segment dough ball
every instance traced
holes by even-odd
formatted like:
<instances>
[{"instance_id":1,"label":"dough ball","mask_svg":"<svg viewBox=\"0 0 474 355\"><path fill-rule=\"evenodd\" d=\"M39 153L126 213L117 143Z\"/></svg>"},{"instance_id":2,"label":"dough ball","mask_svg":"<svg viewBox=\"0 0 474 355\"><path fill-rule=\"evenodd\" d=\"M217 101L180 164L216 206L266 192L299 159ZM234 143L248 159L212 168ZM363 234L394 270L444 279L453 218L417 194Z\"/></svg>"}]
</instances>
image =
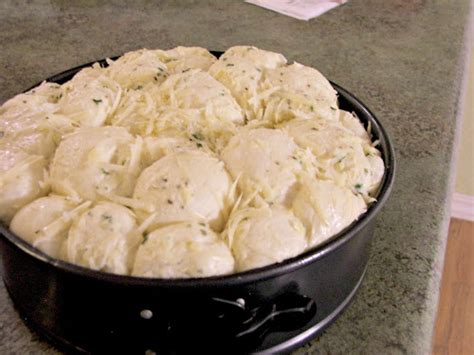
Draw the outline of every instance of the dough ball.
<instances>
[{"instance_id":1,"label":"dough ball","mask_svg":"<svg viewBox=\"0 0 474 355\"><path fill-rule=\"evenodd\" d=\"M105 69L108 76L120 84L123 88L134 89L145 86L148 84L154 84L158 85L164 81L168 76L169 74L166 66L160 59L158 51L143 49L140 50L129 52L119 58L115 61L109 61L110 65Z\"/></svg>"},{"instance_id":2,"label":"dough ball","mask_svg":"<svg viewBox=\"0 0 474 355\"><path fill-rule=\"evenodd\" d=\"M48 193L49 188L44 181L47 163L43 156L35 155L29 155L18 148L9 144L0 144L0 220L8 224L12 218L19 209L35 199Z\"/></svg>"},{"instance_id":3,"label":"dough ball","mask_svg":"<svg viewBox=\"0 0 474 355\"><path fill-rule=\"evenodd\" d=\"M244 119L242 111L238 104L227 88L217 81L206 72L195 70L190 70L185 72L172 75L161 85L161 99L164 104L173 108L186 109L198 109L202 111L202 120L205 121L222 121L236 123L243 123Z\"/></svg>"},{"instance_id":4,"label":"dough ball","mask_svg":"<svg viewBox=\"0 0 474 355\"><path fill-rule=\"evenodd\" d=\"M212 64L217 60L215 56L211 54L208 50L200 47L187 47L179 46L172 49L160 52L159 55L161 59L166 65L170 73L177 73L184 72L191 69L199 69L206 72Z\"/></svg>"},{"instance_id":5,"label":"dough ball","mask_svg":"<svg viewBox=\"0 0 474 355\"><path fill-rule=\"evenodd\" d=\"M184 222L157 229L147 235L145 240L140 246L137 253L132 273L133 276L166 278L205 277L227 274L234 272L234 260L228 246L212 230L203 223Z\"/></svg>"},{"instance_id":6,"label":"dough ball","mask_svg":"<svg viewBox=\"0 0 474 355\"><path fill-rule=\"evenodd\" d=\"M248 60L255 64L258 67L262 69L274 69L283 66L287 63L286 59L282 54L264 50L258 48L253 46L233 46L226 50L224 54L221 56L220 60L224 61L243 60Z\"/></svg>"},{"instance_id":7,"label":"dough ball","mask_svg":"<svg viewBox=\"0 0 474 355\"><path fill-rule=\"evenodd\" d=\"M228 212L234 201L232 190L232 181L225 169L222 162L206 153L198 151L183 151L168 155L160 159L143 171L137 181L133 198L149 204L153 206L155 216L154 221L150 228L154 228L162 225L190 220L198 220L209 223L214 230L218 231L222 229ZM138 209L136 213L144 219L147 215Z\"/></svg>"},{"instance_id":8,"label":"dough ball","mask_svg":"<svg viewBox=\"0 0 474 355\"><path fill-rule=\"evenodd\" d=\"M68 261L78 265L106 272L120 274L129 274L131 270L135 254L142 237L136 230L136 224L135 217L129 209L115 203L103 202L83 213L70 229L66 243L66 257Z\"/></svg>"},{"instance_id":9,"label":"dough ball","mask_svg":"<svg viewBox=\"0 0 474 355\"><path fill-rule=\"evenodd\" d=\"M228 232L227 236L235 258L237 271L244 271L280 262L284 260L295 256L303 252L307 246L307 242L305 230L302 224L292 213L285 209L278 207L263 207L258 209L254 208L245 208L232 215L228 223Z\"/></svg>"},{"instance_id":10,"label":"dough ball","mask_svg":"<svg viewBox=\"0 0 474 355\"><path fill-rule=\"evenodd\" d=\"M309 246L313 247L322 243L332 236L338 233L350 224L366 211L366 205L363 198L359 195L355 195L350 189L338 186L331 181L327 181L311 178L304 178L300 188L293 202L292 209L294 213L302 222L306 229L308 236Z\"/></svg>"},{"instance_id":11,"label":"dough ball","mask_svg":"<svg viewBox=\"0 0 474 355\"><path fill-rule=\"evenodd\" d=\"M59 113L65 116L73 122L75 126L84 127L98 127L103 125L108 117L112 116L118 105L122 94L122 90L119 84L113 80L103 75L95 77L80 72L74 78L63 85L63 94L58 103L60 107Z\"/></svg>"},{"instance_id":12,"label":"dough ball","mask_svg":"<svg viewBox=\"0 0 474 355\"><path fill-rule=\"evenodd\" d=\"M310 149L316 158L316 164L318 169L317 176L322 179L329 179L341 186L347 187L356 193L362 194L366 197L377 188L383 175L383 163L377 150L372 146L367 134L362 138L354 134L353 129L359 129L351 123L351 129L347 128L338 121L330 121L318 119L295 119L286 123L283 127L299 146L305 149Z\"/></svg>"},{"instance_id":13,"label":"dough ball","mask_svg":"<svg viewBox=\"0 0 474 355\"><path fill-rule=\"evenodd\" d=\"M51 181L53 191L59 194L82 197L91 200L100 199L102 195L115 194L122 196L130 196L133 191L135 179L140 171L140 162L142 143L141 138L134 139L124 128L116 127L101 127L81 129L64 138L57 149L50 167Z\"/></svg>"},{"instance_id":14,"label":"dough ball","mask_svg":"<svg viewBox=\"0 0 474 355\"><path fill-rule=\"evenodd\" d=\"M17 235L50 256L59 259L62 246L67 237L73 218L79 211L84 210L84 203L79 209L77 203L61 196L53 195L39 198L21 208L15 215L10 225L10 229Z\"/></svg>"},{"instance_id":15,"label":"dough ball","mask_svg":"<svg viewBox=\"0 0 474 355\"><path fill-rule=\"evenodd\" d=\"M244 130L232 137L229 143L222 152L221 156L233 178L238 180L238 186L247 198L256 192L267 202L288 203L297 180L296 175L302 168L295 156L298 147L286 133L278 129L259 128L250 130Z\"/></svg>"},{"instance_id":16,"label":"dough ball","mask_svg":"<svg viewBox=\"0 0 474 355\"><path fill-rule=\"evenodd\" d=\"M276 124L296 118L320 118L333 120L337 120L338 116L338 109L336 92L328 81L320 72L313 68L296 63L266 72L266 79L262 86L262 90L268 94L263 97L263 103L266 108L262 119L271 123Z\"/></svg>"}]
</instances>

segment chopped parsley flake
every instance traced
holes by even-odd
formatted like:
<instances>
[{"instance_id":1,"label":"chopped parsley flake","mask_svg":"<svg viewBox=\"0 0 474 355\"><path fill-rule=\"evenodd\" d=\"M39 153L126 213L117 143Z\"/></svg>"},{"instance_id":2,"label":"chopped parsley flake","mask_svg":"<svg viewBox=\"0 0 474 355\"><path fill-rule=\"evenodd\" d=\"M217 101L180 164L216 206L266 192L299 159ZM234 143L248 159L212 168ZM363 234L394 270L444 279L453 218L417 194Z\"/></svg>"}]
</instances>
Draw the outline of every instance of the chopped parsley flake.
<instances>
[{"instance_id":1,"label":"chopped parsley flake","mask_svg":"<svg viewBox=\"0 0 474 355\"><path fill-rule=\"evenodd\" d=\"M101 172L105 175L109 175L110 173L110 172L102 168L101 167Z\"/></svg>"},{"instance_id":2,"label":"chopped parsley flake","mask_svg":"<svg viewBox=\"0 0 474 355\"><path fill-rule=\"evenodd\" d=\"M101 103L103 101L100 99L93 99L93 102L97 104Z\"/></svg>"},{"instance_id":3,"label":"chopped parsley flake","mask_svg":"<svg viewBox=\"0 0 474 355\"><path fill-rule=\"evenodd\" d=\"M111 215L105 214L103 216L102 214L102 219L108 222L108 223L112 223L113 218L112 217Z\"/></svg>"},{"instance_id":4,"label":"chopped parsley flake","mask_svg":"<svg viewBox=\"0 0 474 355\"><path fill-rule=\"evenodd\" d=\"M225 65L228 67L231 67L235 65L231 63L229 63Z\"/></svg>"},{"instance_id":5,"label":"chopped parsley flake","mask_svg":"<svg viewBox=\"0 0 474 355\"><path fill-rule=\"evenodd\" d=\"M197 142L196 144L197 148L202 148L203 145L201 143Z\"/></svg>"},{"instance_id":6,"label":"chopped parsley flake","mask_svg":"<svg viewBox=\"0 0 474 355\"><path fill-rule=\"evenodd\" d=\"M173 204L173 201L169 199L167 199L167 203L171 205Z\"/></svg>"},{"instance_id":7,"label":"chopped parsley flake","mask_svg":"<svg viewBox=\"0 0 474 355\"><path fill-rule=\"evenodd\" d=\"M143 237L142 244L144 244L148 239L148 233L146 232L143 233Z\"/></svg>"},{"instance_id":8,"label":"chopped parsley flake","mask_svg":"<svg viewBox=\"0 0 474 355\"><path fill-rule=\"evenodd\" d=\"M197 140L203 140L204 138L204 137L201 133L197 132L197 133L192 134L192 137Z\"/></svg>"},{"instance_id":9,"label":"chopped parsley flake","mask_svg":"<svg viewBox=\"0 0 474 355\"><path fill-rule=\"evenodd\" d=\"M337 109L335 107L331 106L331 108L330 106L331 110L336 111Z\"/></svg>"},{"instance_id":10,"label":"chopped parsley flake","mask_svg":"<svg viewBox=\"0 0 474 355\"><path fill-rule=\"evenodd\" d=\"M310 107L311 112L314 112L314 107L312 104Z\"/></svg>"},{"instance_id":11,"label":"chopped parsley flake","mask_svg":"<svg viewBox=\"0 0 474 355\"><path fill-rule=\"evenodd\" d=\"M357 183L359 184L355 184L354 186L356 190L360 190L363 186L363 184Z\"/></svg>"}]
</instances>

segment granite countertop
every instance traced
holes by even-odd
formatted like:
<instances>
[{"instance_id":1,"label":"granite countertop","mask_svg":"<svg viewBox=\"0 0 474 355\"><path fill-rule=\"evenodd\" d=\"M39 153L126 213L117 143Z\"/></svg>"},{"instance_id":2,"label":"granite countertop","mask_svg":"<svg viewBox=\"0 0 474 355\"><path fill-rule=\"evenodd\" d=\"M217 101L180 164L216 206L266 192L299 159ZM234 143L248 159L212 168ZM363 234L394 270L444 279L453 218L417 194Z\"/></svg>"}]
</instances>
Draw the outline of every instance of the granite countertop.
<instances>
[{"instance_id":1,"label":"granite countertop","mask_svg":"<svg viewBox=\"0 0 474 355\"><path fill-rule=\"evenodd\" d=\"M370 107L384 125L394 141L398 162L396 181L392 195L378 219L366 278L353 303L323 335L299 349L295 353L389 353L430 354L431 340L436 313L449 218L449 207L457 132L459 128L459 107L467 55L470 0L432 2L417 0L353 0L309 22L300 21L239 1L134 1L124 5L119 2L50 0L16 1L5 0L0 3L0 40L2 51L0 58L0 103L50 75L86 62L140 48L167 48L179 45L197 45L220 51L237 44L249 44L284 53L288 58L317 68L330 79L352 92ZM55 353L49 345L28 330L15 312L2 283L0 289L0 353Z\"/></svg>"}]
</instances>

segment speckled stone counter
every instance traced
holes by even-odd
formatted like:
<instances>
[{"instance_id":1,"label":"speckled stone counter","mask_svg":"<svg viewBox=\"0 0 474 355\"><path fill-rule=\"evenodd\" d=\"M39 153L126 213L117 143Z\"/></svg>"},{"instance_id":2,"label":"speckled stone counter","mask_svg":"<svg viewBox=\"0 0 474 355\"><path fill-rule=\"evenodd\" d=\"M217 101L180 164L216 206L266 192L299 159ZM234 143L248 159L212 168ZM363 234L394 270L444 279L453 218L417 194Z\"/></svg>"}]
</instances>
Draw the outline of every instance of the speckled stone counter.
<instances>
[{"instance_id":1,"label":"speckled stone counter","mask_svg":"<svg viewBox=\"0 0 474 355\"><path fill-rule=\"evenodd\" d=\"M73 1L59 0L22 2L3 0L0 4L0 103L52 74L86 62L140 48L167 48L179 45L196 45L219 50L238 44L249 44L283 53L290 59L316 67L329 78L352 92L371 108L387 129L395 144L398 161L396 182L391 198L378 218L370 261L365 281L351 306L322 336L297 350L298 354L308 353L429 354L446 243L453 160L458 125L458 110L467 50L470 1L372 0L353 0L309 22L300 21L239 1L135 1L125 5L118 1ZM30 332L16 314L2 283L0 289L0 354L55 353L49 345Z\"/></svg>"}]
</instances>

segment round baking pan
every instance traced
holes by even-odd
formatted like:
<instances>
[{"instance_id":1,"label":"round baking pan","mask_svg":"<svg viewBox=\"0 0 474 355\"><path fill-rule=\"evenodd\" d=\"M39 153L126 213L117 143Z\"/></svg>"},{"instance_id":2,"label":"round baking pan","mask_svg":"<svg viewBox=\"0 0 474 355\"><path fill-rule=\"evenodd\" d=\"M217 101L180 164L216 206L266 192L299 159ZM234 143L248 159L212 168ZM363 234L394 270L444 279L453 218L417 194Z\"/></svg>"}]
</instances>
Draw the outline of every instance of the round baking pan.
<instances>
[{"instance_id":1,"label":"round baking pan","mask_svg":"<svg viewBox=\"0 0 474 355\"><path fill-rule=\"evenodd\" d=\"M0 225L0 247L4 283L19 314L28 325L62 350L80 353L186 353L198 351L236 353L265 353L288 352L313 338L334 321L350 302L360 285L366 270L375 218L388 198L394 179L395 164L393 147L387 134L381 124L365 105L342 87L331 83L338 93L340 108L355 113L367 128L370 123L373 140L378 140L385 166L385 173L374 202L359 219L321 245L298 256L270 266L226 276L190 279L160 279L115 275L80 267L48 256L12 233L7 227ZM79 70L92 64L88 63L46 79L51 82L64 83L73 77ZM101 59L100 64L106 67L106 61Z\"/></svg>"}]
</instances>

